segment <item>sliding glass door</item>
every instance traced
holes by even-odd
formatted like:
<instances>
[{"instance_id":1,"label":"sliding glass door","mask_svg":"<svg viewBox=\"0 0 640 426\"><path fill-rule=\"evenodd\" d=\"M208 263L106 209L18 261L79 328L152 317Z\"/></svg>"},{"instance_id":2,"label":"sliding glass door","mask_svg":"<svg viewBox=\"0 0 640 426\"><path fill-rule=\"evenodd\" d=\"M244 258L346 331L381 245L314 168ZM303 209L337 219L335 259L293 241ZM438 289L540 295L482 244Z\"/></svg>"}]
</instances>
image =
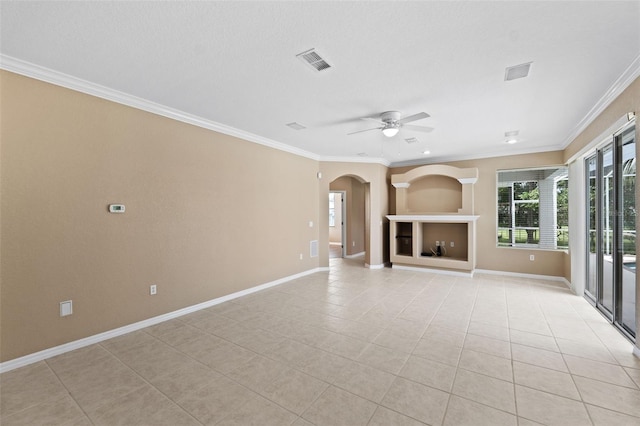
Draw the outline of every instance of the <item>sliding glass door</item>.
<instances>
[{"instance_id":1,"label":"sliding glass door","mask_svg":"<svg viewBox=\"0 0 640 426\"><path fill-rule=\"evenodd\" d=\"M618 249L620 264L619 263L620 287L617 297L616 321L629 333L634 336L636 335L636 206L635 194L636 174L636 152L635 131L633 127L616 138L616 142L619 146L618 155L619 194L617 198L619 215Z\"/></svg>"},{"instance_id":2,"label":"sliding glass door","mask_svg":"<svg viewBox=\"0 0 640 426\"><path fill-rule=\"evenodd\" d=\"M602 270L601 287L599 292L598 303L610 318L613 314L613 309L614 275L615 270L614 263L614 237L615 209L614 204L615 200L614 189L613 145L609 145L603 151L601 156L602 162L600 183L602 206L603 211L600 216L601 234L601 242L602 256L600 260L602 265Z\"/></svg>"},{"instance_id":3,"label":"sliding glass door","mask_svg":"<svg viewBox=\"0 0 640 426\"><path fill-rule=\"evenodd\" d=\"M600 269L598 265L598 251L597 224L598 202L599 198L597 192L598 187L597 182L597 163L597 154L586 159L585 164L587 188L586 200L587 204L587 240L587 257L586 261L587 267L587 282L585 288L585 294L595 305L597 294L597 288L599 281L598 273Z\"/></svg>"},{"instance_id":4,"label":"sliding glass door","mask_svg":"<svg viewBox=\"0 0 640 426\"><path fill-rule=\"evenodd\" d=\"M602 313L631 337L635 337L636 332L635 317L636 313L635 298L636 286L635 282L636 254L635 250L636 228L635 181L636 183L635 128L631 127L615 135L611 143L601 148L593 155L585 160L586 179L587 240L587 281L584 293Z\"/></svg>"}]
</instances>

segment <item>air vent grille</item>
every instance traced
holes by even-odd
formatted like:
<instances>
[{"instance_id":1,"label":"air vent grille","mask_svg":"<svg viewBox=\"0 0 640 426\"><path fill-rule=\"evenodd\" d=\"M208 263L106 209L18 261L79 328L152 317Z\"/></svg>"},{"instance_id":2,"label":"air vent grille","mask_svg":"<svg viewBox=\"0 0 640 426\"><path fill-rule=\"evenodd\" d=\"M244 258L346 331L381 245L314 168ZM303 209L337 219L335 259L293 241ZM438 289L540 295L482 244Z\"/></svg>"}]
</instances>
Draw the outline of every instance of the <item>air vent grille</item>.
<instances>
[{"instance_id":1,"label":"air vent grille","mask_svg":"<svg viewBox=\"0 0 640 426\"><path fill-rule=\"evenodd\" d=\"M306 129L306 127L296 122L290 122L292 123L288 123L285 125L295 130L301 130Z\"/></svg>"},{"instance_id":2,"label":"air vent grille","mask_svg":"<svg viewBox=\"0 0 640 426\"><path fill-rule=\"evenodd\" d=\"M318 240L314 240L310 241L310 257L317 257L318 255Z\"/></svg>"},{"instance_id":3,"label":"air vent grille","mask_svg":"<svg viewBox=\"0 0 640 426\"><path fill-rule=\"evenodd\" d=\"M409 138L406 138L405 141L409 144L413 144L419 142L417 138L413 137Z\"/></svg>"},{"instance_id":4,"label":"air vent grille","mask_svg":"<svg viewBox=\"0 0 640 426\"><path fill-rule=\"evenodd\" d=\"M505 73L505 81L509 81L521 78L527 77L529 73L532 62L530 62L506 68Z\"/></svg>"},{"instance_id":5,"label":"air vent grille","mask_svg":"<svg viewBox=\"0 0 640 426\"><path fill-rule=\"evenodd\" d=\"M318 71L323 71L332 67L313 49L309 50L301 53L296 56L304 62L313 68Z\"/></svg>"}]
</instances>

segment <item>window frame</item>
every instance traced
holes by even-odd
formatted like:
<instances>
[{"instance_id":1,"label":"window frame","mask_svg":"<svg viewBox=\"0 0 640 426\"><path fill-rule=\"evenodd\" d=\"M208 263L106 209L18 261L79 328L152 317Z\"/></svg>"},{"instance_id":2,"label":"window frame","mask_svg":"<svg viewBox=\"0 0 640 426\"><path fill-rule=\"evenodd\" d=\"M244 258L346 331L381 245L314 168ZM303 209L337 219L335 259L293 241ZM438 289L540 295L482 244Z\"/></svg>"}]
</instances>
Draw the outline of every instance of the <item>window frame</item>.
<instances>
[{"instance_id":1,"label":"window frame","mask_svg":"<svg viewBox=\"0 0 640 426\"><path fill-rule=\"evenodd\" d=\"M545 166L516 169L496 170L496 248L534 249L541 250L568 250L568 214L559 217L558 212L568 212L568 169L567 165ZM532 220L533 226L518 220L519 206L536 205L537 217ZM522 199L517 194L517 183L527 188L526 194L536 191L536 199ZM562 201L562 206L559 205L558 195L562 192L567 194ZM521 176L523 178L510 180L509 176ZM548 183L541 189L541 181ZM510 226L504 226L506 217ZM559 188L559 182L567 181ZM502 188L509 188L506 194ZM545 191L543 199L541 192ZM523 238L523 232L528 234Z\"/></svg>"}]
</instances>

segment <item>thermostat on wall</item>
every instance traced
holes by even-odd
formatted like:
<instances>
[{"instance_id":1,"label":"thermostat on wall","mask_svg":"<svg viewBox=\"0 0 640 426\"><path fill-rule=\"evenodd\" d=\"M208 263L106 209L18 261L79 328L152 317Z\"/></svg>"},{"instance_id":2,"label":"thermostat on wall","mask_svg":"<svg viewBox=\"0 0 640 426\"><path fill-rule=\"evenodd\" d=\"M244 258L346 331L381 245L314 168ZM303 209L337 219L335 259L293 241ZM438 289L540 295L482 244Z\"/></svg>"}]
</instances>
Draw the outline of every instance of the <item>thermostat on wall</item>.
<instances>
[{"instance_id":1,"label":"thermostat on wall","mask_svg":"<svg viewBox=\"0 0 640 426\"><path fill-rule=\"evenodd\" d=\"M125 205L121 204L110 204L109 207L109 212L112 213L124 213L125 211Z\"/></svg>"}]
</instances>

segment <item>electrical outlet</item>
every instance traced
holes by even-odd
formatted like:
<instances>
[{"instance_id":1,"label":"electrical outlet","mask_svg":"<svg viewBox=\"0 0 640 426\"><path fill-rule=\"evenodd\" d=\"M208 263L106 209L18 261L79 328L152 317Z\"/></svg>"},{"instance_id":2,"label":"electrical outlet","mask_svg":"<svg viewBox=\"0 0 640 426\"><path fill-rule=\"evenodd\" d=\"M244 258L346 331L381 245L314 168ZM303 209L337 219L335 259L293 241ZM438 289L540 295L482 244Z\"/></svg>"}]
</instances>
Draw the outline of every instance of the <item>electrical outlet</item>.
<instances>
[{"instance_id":1,"label":"electrical outlet","mask_svg":"<svg viewBox=\"0 0 640 426\"><path fill-rule=\"evenodd\" d=\"M303 260L303 255L301 252L299 255L299 259L302 260Z\"/></svg>"},{"instance_id":2,"label":"electrical outlet","mask_svg":"<svg viewBox=\"0 0 640 426\"><path fill-rule=\"evenodd\" d=\"M535 259L535 255L531 254L529 257L530 262L531 261L534 261Z\"/></svg>"},{"instance_id":3,"label":"electrical outlet","mask_svg":"<svg viewBox=\"0 0 640 426\"><path fill-rule=\"evenodd\" d=\"M150 288L150 295L156 295L157 293L157 286L155 285L151 285Z\"/></svg>"},{"instance_id":4,"label":"electrical outlet","mask_svg":"<svg viewBox=\"0 0 640 426\"><path fill-rule=\"evenodd\" d=\"M356 246L356 242L354 240L352 243L353 248L354 247Z\"/></svg>"},{"instance_id":5,"label":"electrical outlet","mask_svg":"<svg viewBox=\"0 0 640 426\"><path fill-rule=\"evenodd\" d=\"M456 246L454 245L454 241L451 241L450 243L450 247L454 248L452 247Z\"/></svg>"}]
</instances>

